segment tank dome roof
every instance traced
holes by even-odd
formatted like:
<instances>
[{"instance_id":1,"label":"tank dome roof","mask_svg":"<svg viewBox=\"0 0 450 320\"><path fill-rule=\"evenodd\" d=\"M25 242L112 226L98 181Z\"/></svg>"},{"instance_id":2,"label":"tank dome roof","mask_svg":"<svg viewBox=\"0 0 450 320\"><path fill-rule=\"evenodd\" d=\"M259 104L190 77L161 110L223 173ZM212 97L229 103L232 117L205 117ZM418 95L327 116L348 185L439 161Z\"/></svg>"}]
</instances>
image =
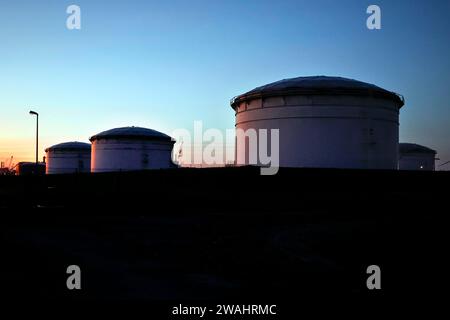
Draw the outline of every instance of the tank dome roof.
<instances>
[{"instance_id":1,"label":"tank dome roof","mask_svg":"<svg viewBox=\"0 0 450 320\"><path fill-rule=\"evenodd\" d=\"M410 143L400 143L399 145L399 149L400 153L404 154L413 153L420 153L431 154L435 154L438 153L434 150L424 146L416 144Z\"/></svg>"},{"instance_id":2,"label":"tank dome roof","mask_svg":"<svg viewBox=\"0 0 450 320\"><path fill-rule=\"evenodd\" d=\"M67 142L54 145L45 149L45 152L50 151L73 151L86 150L90 150L91 148L91 144L87 143L79 142L74 141L76 142Z\"/></svg>"},{"instance_id":3,"label":"tank dome roof","mask_svg":"<svg viewBox=\"0 0 450 320\"><path fill-rule=\"evenodd\" d=\"M172 139L171 137L165 134L158 131L146 128L138 127L130 126L132 127L124 127L107 130L97 134L93 136L89 139L91 142L95 140L104 139L131 139L152 140L156 140L171 141Z\"/></svg>"},{"instance_id":4,"label":"tank dome roof","mask_svg":"<svg viewBox=\"0 0 450 320\"><path fill-rule=\"evenodd\" d=\"M258 87L232 99L231 105L234 109L240 102L250 100L257 98L262 98L272 96L299 95L361 95L382 97L391 99L398 103L400 108L404 105L404 101L403 97L393 92L384 89L375 85L363 82L357 80L340 77L322 76L310 76L306 77L299 77L282 80Z\"/></svg>"}]
</instances>

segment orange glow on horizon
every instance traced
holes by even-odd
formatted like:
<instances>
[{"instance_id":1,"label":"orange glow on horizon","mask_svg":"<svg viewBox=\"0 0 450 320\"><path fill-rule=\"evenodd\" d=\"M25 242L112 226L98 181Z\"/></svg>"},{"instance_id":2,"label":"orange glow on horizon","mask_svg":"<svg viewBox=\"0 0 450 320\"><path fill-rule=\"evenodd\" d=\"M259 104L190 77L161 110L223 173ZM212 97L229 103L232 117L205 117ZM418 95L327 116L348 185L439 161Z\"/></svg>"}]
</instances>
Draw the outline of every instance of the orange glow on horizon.
<instances>
[{"instance_id":1,"label":"orange glow on horizon","mask_svg":"<svg viewBox=\"0 0 450 320\"><path fill-rule=\"evenodd\" d=\"M11 156L13 157L13 163L15 164L22 161L28 161L35 162L35 138L9 139L5 139L0 137L0 162L5 163L5 166L9 166L10 162ZM42 161L42 159L45 154L44 150L48 145L44 139L39 142L39 161Z\"/></svg>"}]
</instances>

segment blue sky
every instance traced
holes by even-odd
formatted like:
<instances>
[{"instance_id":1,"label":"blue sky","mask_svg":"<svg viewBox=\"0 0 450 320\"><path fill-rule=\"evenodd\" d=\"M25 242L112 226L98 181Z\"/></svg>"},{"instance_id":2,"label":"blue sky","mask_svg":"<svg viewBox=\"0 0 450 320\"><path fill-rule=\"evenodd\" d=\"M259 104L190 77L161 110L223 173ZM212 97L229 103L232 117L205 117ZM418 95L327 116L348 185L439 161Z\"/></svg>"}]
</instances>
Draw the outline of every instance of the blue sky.
<instances>
[{"instance_id":1,"label":"blue sky","mask_svg":"<svg viewBox=\"0 0 450 320\"><path fill-rule=\"evenodd\" d=\"M31 106L40 112L42 148L56 143L69 140L87 141L88 137L100 131L120 126L134 125L148 127L169 133L176 128L192 128L194 120L202 120L205 127L225 129L234 127L234 114L229 105L230 98L260 85L285 78L309 75L337 75L369 82L404 95L407 103L401 110L400 140L419 143L437 149L442 160L450 160L450 18L450 1L334 1L266 0L112 1L44 1L0 0L0 160L13 153L18 159L33 160L34 119L27 114ZM366 8L371 4L380 5L382 12L382 29L374 31L366 29ZM81 30L66 29L67 8L71 3L81 6Z\"/></svg>"}]
</instances>

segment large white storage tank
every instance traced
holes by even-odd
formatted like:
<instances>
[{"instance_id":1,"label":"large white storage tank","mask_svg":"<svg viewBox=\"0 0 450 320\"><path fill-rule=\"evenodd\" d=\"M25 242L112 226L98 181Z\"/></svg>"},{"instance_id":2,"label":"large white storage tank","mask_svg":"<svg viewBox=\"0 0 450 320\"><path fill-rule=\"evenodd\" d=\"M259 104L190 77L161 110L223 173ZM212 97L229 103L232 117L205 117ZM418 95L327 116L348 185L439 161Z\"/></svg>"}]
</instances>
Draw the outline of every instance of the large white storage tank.
<instances>
[{"instance_id":1,"label":"large white storage tank","mask_svg":"<svg viewBox=\"0 0 450 320\"><path fill-rule=\"evenodd\" d=\"M154 169L170 168L174 167L171 156L174 141L171 137L163 133L150 129L138 127L123 127L102 132L91 137L92 147L91 172L103 172L124 171Z\"/></svg>"},{"instance_id":2,"label":"large white storage tank","mask_svg":"<svg viewBox=\"0 0 450 320\"><path fill-rule=\"evenodd\" d=\"M424 146L416 144L410 143L399 143L399 170L412 170L435 171L435 161L437 152L434 150Z\"/></svg>"},{"instance_id":3,"label":"large white storage tank","mask_svg":"<svg viewBox=\"0 0 450 320\"><path fill-rule=\"evenodd\" d=\"M91 160L91 145L87 143L77 142L67 142L54 145L46 149L46 173L49 174L77 173L90 172Z\"/></svg>"},{"instance_id":4,"label":"large white storage tank","mask_svg":"<svg viewBox=\"0 0 450 320\"><path fill-rule=\"evenodd\" d=\"M320 76L286 79L256 88L232 99L231 104L236 114L236 129L246 130L251 129L279 129L279 167L312 167L378 169L398 169L399 109L405 104L402 96L373 85L348 78ZM254 164L249 161L249 153L248 140L236 139L236 164Z\"/></svg>"}]
</instances>

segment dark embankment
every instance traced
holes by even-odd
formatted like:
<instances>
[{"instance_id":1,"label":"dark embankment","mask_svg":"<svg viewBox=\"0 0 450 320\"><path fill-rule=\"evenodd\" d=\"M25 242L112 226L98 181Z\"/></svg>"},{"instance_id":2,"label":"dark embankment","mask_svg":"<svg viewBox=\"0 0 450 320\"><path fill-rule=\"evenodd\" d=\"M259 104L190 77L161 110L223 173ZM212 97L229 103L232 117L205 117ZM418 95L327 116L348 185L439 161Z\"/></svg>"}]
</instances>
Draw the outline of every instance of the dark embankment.
<instances>
[{"instance_id":1,"label":"dark embankment","mask_svg":"<svg viewBox=\"0 0 450 320\"><path fill-rule=\"evenodd\" d=\"M0 194L3 289L9 298L26 299L46 298L95 300L100 299L193 301L225 301L233 299L246 303L250 301L269 301L309 296L354 297L386 297L432 295L436 293L445 274L443 261L447 258L444 243L448 242L444 220L449 211L448 205L450 176L449 172L412 172L304 169L281 169L276 176L260 176L257 168L188 169L104 174L88 174L29 177L0 177ZM73 264L80 265L82 272L82 290L75 292L66 289L66 267ZM366 268L373 264L381 266L382 290L376 293L366 288Z\"/></svg>"}]
</instances>

